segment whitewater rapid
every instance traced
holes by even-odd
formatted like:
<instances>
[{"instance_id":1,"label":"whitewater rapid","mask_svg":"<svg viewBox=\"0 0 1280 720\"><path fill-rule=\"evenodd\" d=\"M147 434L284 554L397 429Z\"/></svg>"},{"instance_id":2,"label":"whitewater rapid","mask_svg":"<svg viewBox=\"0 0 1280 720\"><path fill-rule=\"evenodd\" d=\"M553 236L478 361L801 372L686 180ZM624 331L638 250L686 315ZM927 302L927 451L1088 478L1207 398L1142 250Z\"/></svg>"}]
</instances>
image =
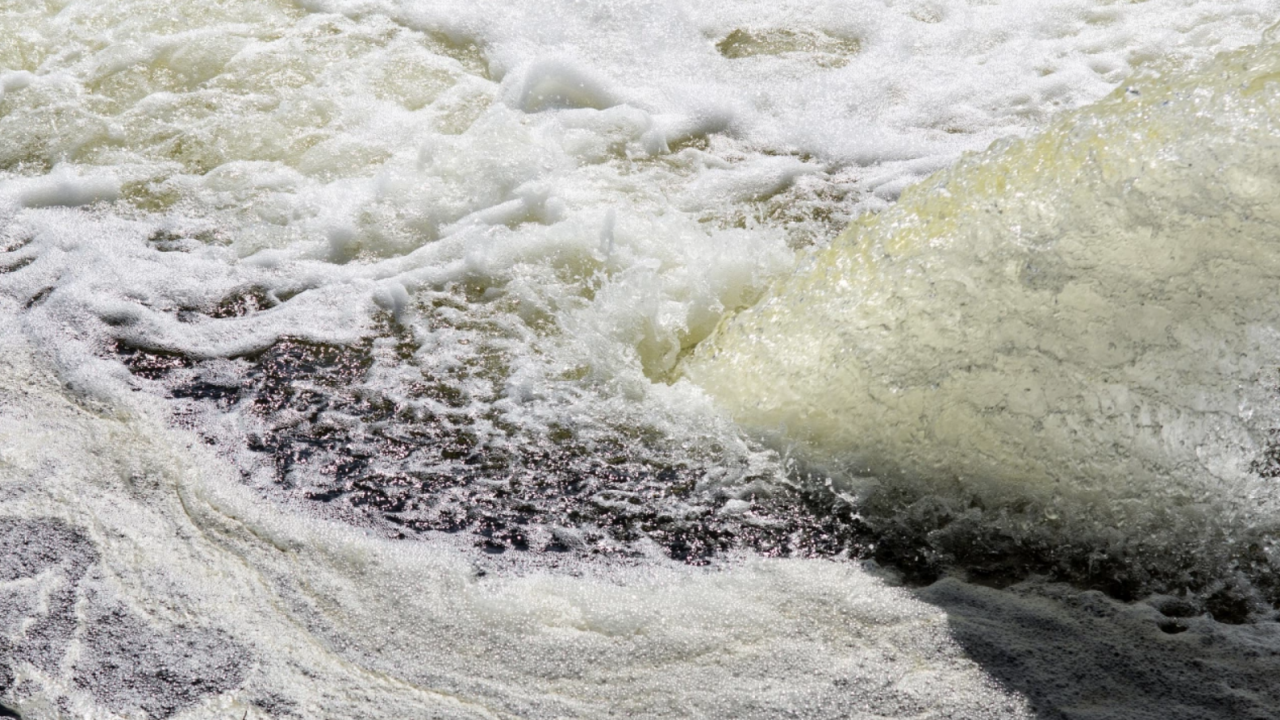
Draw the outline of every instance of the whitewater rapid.
<instances>
[{"instance_id":1,"label":"whitewater rapid","mask_svg":"<svg viewBox=\"0 0 1280 720\"><path fill-rule=\"evenodd\" d=\"M894 208L856 224L753 307L733 318L688 367L688 374L723 400L741 421L799 443L813 462L844 465L855 494L879 482L951 501L961 513L970 502L1011 515L1000 531L1051 546L1064 528L1075 541L1125 530L1151 559L1133 559L1179 577L1171 585L1195 589L1195 574L1224 575L1242 561L1266 577L1272 573L1280 496L1275 486L1279 309L1273 295L1280 282L1280 236L1272 203L1280 184L1275 77L1280 65L1271 30L1261 46L1220 56L1199 73L1166 66L1135 75L1105 100L1059 117L1029 139L995 146L912 188ZM1189 568L1181 553L1199 556ZM1066 550L1055 561L1074 562Z\"/></svg>"},{"instance_id":2,"label":"whitewater rapid","mask_svg":"<svg viewBox=\"0 0 1280 720\"><path fill-rule=\"evenodd\" d=\"M881 283L929 310L911 317L943 325L959 301L1035 313L1037 294L1068 287L1067 274L1126 264L1096 244L1032 271L1004 272L1034 238L975 230L983 244L895 240L898 226L995 209L1026 215L1025 234L1108 223L1112 188L1080 183L1073 205L1057 206L1051 180L1089 165L1056 146L1019 165L1019 149L1097 127L1098 146L1131 141L1171 166L1163 193L1187 193L1177 151L1253 169L1212 186L1256 209L1229 290L1260 307L1252 335L1188 305L1168 308L1204 337L1226 338L1222 383L1257 379L1244 367L1272 353L1263 293L1269 270L1265 228L1270 85L1223 113L1210 81L1233 77L1218 53L1267 61L1276 2L818 2L539 2L77 0L0 5L0 709L27 717L1037 717L1048 711L1095 717L1268 717L1275 705L1269 486L1262 482L1268 395L1207 382L1214 370L1142 374L1161 407L1223 413L1222 442L1203 454L1094 452L1119 421L1072 404L1069 415L1101 423L1085 445L996 427L997 458L969 444L930 444L910 423L929 423L930 402L897 403L891 386L853 387L829 355L799 369L804 352L867 345L846 326L849 296ZM940 346L896 319L876 366L912 379ZM1007 345L1025 362L996 383L1038 372L1013 324L987 313L1008 342L966 333L943 350L962 358ZM850 248L890 248L896 242L926 258L920 268L873 255L865 272L848 267ZM1071 306L1122 330L1135 315L1114 297ZM947 182L982 185L947 209L918 200ZM1107 366L1101 344L1076 354L1081 386ZM744 332L788 353L736 361ZM1161 92L1178 94L1181 124L1161 125ZM769 312L795 326L742 330ZM815 283L808 311L788 298L803 283ZM1150 355L1154 362L1195 369L1194 357ZM1061 336L1104 339L1064 320ZM923 302L937 274L955 284ZM1061 504L1046 484L1069 484Z\"/></svg>"}]
</instances>

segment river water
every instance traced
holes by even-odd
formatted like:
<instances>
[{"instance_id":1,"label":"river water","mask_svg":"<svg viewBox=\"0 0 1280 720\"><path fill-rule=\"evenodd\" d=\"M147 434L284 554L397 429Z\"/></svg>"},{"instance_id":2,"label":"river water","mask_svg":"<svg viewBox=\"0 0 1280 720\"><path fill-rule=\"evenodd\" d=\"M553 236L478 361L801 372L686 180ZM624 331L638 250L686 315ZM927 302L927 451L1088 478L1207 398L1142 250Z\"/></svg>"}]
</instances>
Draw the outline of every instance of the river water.
<instances>
[{"instance_id":1,"label":"river water","mask_svg":"<svg viewBox=\"0 0 1280 720\"><path fill-rule=\"evenodd\" d=\"M0 0L0 708L23 718L663 717L1265 718L1280 708L1280 491L1276 209L1280 180L1275 2L1140 2L561 2Z\"/></svg>"}]
</instances>

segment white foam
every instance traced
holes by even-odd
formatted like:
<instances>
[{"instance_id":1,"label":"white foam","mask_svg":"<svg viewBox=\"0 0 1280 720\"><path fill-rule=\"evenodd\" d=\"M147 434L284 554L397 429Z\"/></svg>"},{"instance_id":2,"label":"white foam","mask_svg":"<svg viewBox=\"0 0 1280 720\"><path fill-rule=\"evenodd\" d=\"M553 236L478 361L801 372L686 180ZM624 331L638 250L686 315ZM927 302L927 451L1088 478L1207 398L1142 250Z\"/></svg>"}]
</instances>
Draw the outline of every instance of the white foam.
<instances>
[{"instance_id":1,"label":"white foam","mask_svg":"<svg viewBox=\"0 0 1280 720\"><path fill-rule=\"evenodd\" d=\"M1218 51L1254 42L1275 1L1158 0L1114 6L1075 0L994 4L908 1L851 6L842 2L504 2L78 0L8 8L0 20L0 290L3 294L3 513L58 516L90 532L105 557L99 585L159 624L195 619L220 626L257 654L247 685L187 712L194 717L265 713L247 704L273 692L297 700L300 715L585 715L771 716L809 702L816 712L919 714L934 706L967 717L1017 717L1021 701L993 688L947 637L942 615L847 564L753 561L719 574L657 565L611 577L474 578L466 555L439 542L395 546L256 504L236 470L160 424L165 401L103 352L108 338L205 359L243 355L289 336L334 343L356 343L387 313L418 343L412 374L455 383L486 442L536 443L560 423L573 426L585 443L652 431L689 454L720 448L706 484L782 476L783 461L757 449L688 382L668 383L681 356L795 265L794 247L827 240L855 214L886 207L906 185L997 138L1028 133L1058 112L1101 97L1134 68L1168 55L1194 68ZM210 308L252 290L270 306L236 317L209 317ZM40 678L25 712L63 691L65 678ZM201 430L243 439L244 417ZM481 377L485 352L502 360L503 372ZM388 395L411 381L388 372Z\"/></svg>"},{"instance_id":2,"label":"white foam","mask_svg":"<svg viewBox=\"0 0 1280 720\"><path fill-rule=\"evenodd\" d=\"M93 174L81 175L70 167L59 164L47 175L35 178L21 178L0 182L0 198L6 198L10 202L26 208L59 207L75 207L100 202L110 202L118 199L120 192L119 182L108 172L99 171Z\"/></svg>"},{"instance_id":3,"label":"white foam","mask_svg":"<svg viewBox=\"0 0 1280 720\"><path fill-rule=\"evenodd\" d=\"M595 716L614 711L649 717L766 716L800 704L825 712L869 711L873 708L946 708L969 717L1018 718L1026 712L1020 701L1000 691L948 639L943 615L849 564L753 562L720 573L667 565L570 577L540 573L479 577L465 554L444 541L432 544L393 543L369 537L358 530L287 515L240 486L220 461L149 418L141 405L127 417L100 417L82 408L35 365L13 321L5 321L0 386L5 388L0 433L5 439L0 485L6 516L55 517L87 533L102 556L89 584L124 603L158 633L182 624L216 628L251 654L241 685L187 709L181 717L263 716L263 698L283 697L302 714L352 712L368 718L430 713L446 717L487 717L506 714L534 717ZM87 713L101 706L61 678L28 673L29 683L6 701L31 714L63 693Z\"/></svg>"}]
</instances>

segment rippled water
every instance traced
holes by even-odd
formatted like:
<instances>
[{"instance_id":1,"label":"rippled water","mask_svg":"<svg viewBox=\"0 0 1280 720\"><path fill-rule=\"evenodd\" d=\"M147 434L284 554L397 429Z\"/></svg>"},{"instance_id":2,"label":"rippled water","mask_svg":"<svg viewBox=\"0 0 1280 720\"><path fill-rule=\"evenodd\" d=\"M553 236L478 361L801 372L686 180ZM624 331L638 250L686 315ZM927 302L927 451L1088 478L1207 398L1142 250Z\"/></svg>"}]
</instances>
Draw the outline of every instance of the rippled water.
<instances>
[{"instance_id":1,"label":"rippled water","mask_svg":"<svg viewBox=\"0 0 1280 720\"><path fill-rule=\"evenodd\" d=\"M1148 681L1111 687L1109 717L1267 716L1273 706L1274 524L1273 225L1273 3L1145 2L632 3L160 2L0 2L0 490L2 706L24 717L802 716L1079 717L1090 693L1122 674L1106 649L1120 642ZM1176 675L1201 643L1228 673ZM1056 655L1027 654L1039 627L1066 644ZM1078 680L1052 679L1065 662Z\"/></svg>"}]
</instances>

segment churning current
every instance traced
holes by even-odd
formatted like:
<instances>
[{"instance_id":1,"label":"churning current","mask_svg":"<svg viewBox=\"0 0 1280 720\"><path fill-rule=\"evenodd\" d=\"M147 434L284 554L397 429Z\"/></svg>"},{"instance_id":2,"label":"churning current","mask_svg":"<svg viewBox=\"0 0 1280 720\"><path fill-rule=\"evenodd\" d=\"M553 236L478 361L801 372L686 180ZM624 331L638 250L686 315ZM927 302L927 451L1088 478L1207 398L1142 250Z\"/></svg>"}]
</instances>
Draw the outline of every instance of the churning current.
<instances>
[{"instance_id":1,"label":"churning current","mask_svg":"<svg viewBox=\"0 0 1280 720\"><path fill-rule=\"evenodd\" d=\"M26 718L672 717L1271 718L1280 706L1280 490L1280 319L1277 315L1280 71L1273 0L778 2L428 2L424 0L0 0L0 713Z\"/></svg>"}]
</instances>

